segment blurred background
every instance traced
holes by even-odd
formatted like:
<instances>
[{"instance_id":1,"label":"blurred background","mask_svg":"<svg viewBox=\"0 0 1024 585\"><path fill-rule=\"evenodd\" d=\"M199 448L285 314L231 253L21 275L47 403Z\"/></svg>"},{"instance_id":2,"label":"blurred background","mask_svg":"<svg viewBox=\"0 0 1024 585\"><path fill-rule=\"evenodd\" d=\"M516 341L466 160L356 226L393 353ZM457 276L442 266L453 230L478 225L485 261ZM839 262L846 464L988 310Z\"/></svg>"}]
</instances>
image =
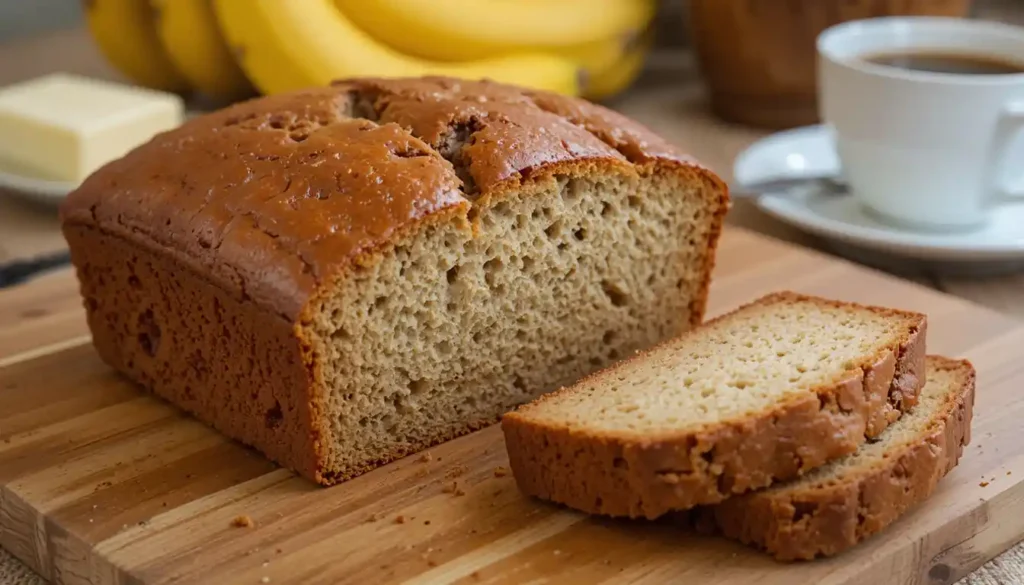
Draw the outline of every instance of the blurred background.
<instances>
[{"instance_id":1,"label":"blurred background","mask_svg":"<svg viewBox=\"0 0 1024 585\"><path fill-rule=\"evenodd\" d=\"M927 14L964 16L1024 22L1024 0L649 0L657 9L642 30L633 22L623 22L615 51L607 47L595 53L589 46L576 47L567 56L584 60L590 83L601 86L581 93L592 100L608 100L626 92L651 69L688 68L689 49L697 49L695 65L708 88L714 113L729 121L767 128L790 127L813 122L813 38L826 26L847 20L893 14ZM0 0L0 46L17 45L4 53L0 73L0 86L56 70L63 70L120 81L133 81L147 86L146 80L132 78L110 50L112 43L94 28L90 31L85 8L121 4L118 0ZM382 45L419 58L447 60L458 57L439 47L421 51L405 37L418 37L416 29L387 31L386 13L349 19ZM641 44L643 67L620 67L616 75L601 75L602 68L614 69L616 57L623 61ZM235 91L211 101L191 101L203 107L215 107L245 94ZM276 89L246 70L246 74L262 94ZM358 0L338 0L334 3L342 8L358 5ZM178 27L185 27L192 16L177 17ZM167 0L148 2L158 11ZM80 42L86 35L98 42ZM176 66L180 56L170 51ZM765 102L774 103L767 112Z\"/></svg>"},{"instance_id":2,"label":"blurred background","mask_svg":"<svg viewBox=\"0 0 1024 585\"><path fill-rule=\"evenodd\" d=\"M33 0L29 2L22 0L0 0L0 42L7 41L14 38L62 28L71 27L81 23L83 18L81 2L77 0Z\"/></svg>"}]
</instances>

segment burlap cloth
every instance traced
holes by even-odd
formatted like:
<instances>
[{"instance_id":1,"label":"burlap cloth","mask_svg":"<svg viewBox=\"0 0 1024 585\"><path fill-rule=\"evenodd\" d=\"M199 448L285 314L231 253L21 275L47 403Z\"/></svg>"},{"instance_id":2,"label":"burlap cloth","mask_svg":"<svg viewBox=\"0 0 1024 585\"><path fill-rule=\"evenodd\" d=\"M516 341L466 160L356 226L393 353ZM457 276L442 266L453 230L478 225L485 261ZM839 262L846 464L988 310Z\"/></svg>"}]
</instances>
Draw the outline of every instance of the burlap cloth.
<instances>
[{"instance_id":1,"label":"burlap cloth","mask_svg":"<svg viewBox=\"0 0 1024 585\"><path fill-rule=\"evenodd\" d=\"M1024 585L1024 543L1021 543L959 581L957 585ZM4 550L0 548L0 585L43 585L47 582L33 572Z\"/></svg>"}]
</instances>

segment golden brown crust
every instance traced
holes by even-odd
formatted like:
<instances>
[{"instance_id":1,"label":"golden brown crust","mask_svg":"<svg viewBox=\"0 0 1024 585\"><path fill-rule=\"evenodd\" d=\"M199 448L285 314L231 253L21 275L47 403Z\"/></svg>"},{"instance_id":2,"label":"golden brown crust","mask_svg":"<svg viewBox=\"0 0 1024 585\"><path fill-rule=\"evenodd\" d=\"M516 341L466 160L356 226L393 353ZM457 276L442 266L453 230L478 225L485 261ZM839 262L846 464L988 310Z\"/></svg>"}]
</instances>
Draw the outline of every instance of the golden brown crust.
<instances>
[{"instance_id":1,"label":"golden brown crust","mask_svg":"<svg viewBox=\"0 0 1024 585\"><path fill-rule=\"evenodd\" d=\"M701 524L711 524L726 536L763 548L780 560L804 560L833 555L851 547L885 528L913 506L930 496L940 479L956 466L964 446L969 443L975 386L975 370L968 361L929 357L929 367L959 372L964 384L950 393L919 440L888 453L888 458L846 475L843 479L802 489L773 489L736 497L698 513Z\"/></svg>"},{"instance_id":2,"label":"golden brown crust","mask_svg":"<svg viewBox=\"0 0 1024 585\"><path fill-rule=\"evenodd\" d=\"M196 119L163 134L93 174L61 206L64 224L94 225L107 232L152 242L183 262L208 274L233 295L294 320L319 286L351 268L358 258L390 241L424 217L503 190L531 176L581 164L624 173L674 172L707 182L720 217L728 207L728 196L721 180L634 122L596 105L494 83L435 78L401 80L357 79L337 82L334 86L251 100ZM573 119L541 107L550 101L572 115Z\"/></svg>"},{"instance_id":3,"label":"golden brown crust","mask_svg":"<svg viewBox=\"0 0 1024 585\"><path fill-rule=\"evenodd\" d=\"M294 320L318 285L363 251L389 239L394 232L429 215L464 202L457 179L444 159L400 127L344 117L348 96L335 90L317 89L241 103L187 123L160 136L93 174L61 206L64 225L91 225L133 240L152 242L182 262L204 273L241 301L252 303Z\"/></svg>"},{"instance_id":4,"label":"golden brown crust","mask_svg":"<svg viewBox=\"0 0 1024 585\"><path fill-rule=\"evenodd\" d=\"M547 395L502 417L502 425L512 468L520 489L530 495L558 502L586 512L615 516L656 518L668 512L713 503L793 477L856 450L866 439L878 435L904 409L915 402L923 382L926 319L924 315L826 300L786 291L768 295L719 318L758 304L798 301L840 306L855 306L908 321L907 332L902 339L853 365L844 378L829 386L812 389L766 413L721 422L710 427L659 434L637 431L586 431L532 420L527 414L561 392L573 392L572 386ZM618 364L588 377L589 381L615 375ZM628 359L643 360L653 349ZM684 335L700 335L699 329Z\"/></svg>"},{"instance_id":5,"label":"golden brown crust","mask_svg":"<svg viewBox=\"0 0 1024 585\"><path fill-rule=\"evenodd\" d=\"M598 106L494 83L425 78L408 80L360 79L340 81L334 85L239 103L165 133L94 173L62 205L61 216L82 286L94 338L102 356L116 368L233 437L261 449L272 458L320 482L331 483L346 476L324 468L322 397L327 390L319 372L320 362L301 328L311 303L337 279L376 260L401 238L412 237L429 222L473 221L473 207L522 186L524 182L555 173L666 174L684 182L702 181L715 218L707 245L705 273L691 319L699 322L728 195L721 180L640 126ZM204 309L180 307L162 315L163 335L190 334L191 328L179 322L214 305L234 312L227 331L262 326L253 336L256 348L242 348L224 360L242 359L255 373L242 384L225 378L192 383L166 379L166 372L186 371L181 352L132 359L139 349L130 322L167 291L193 299ZM119 270L117 258L100 258L101 246L109 244L131 253L137 248L155 288L144 297L132 293L132 265ZM274 425L287 435L262 429L270 397L280 402L284 415L298 418ZM195 349L220 347L218 338L196 336ZM99 305L118 305L123 317L115 318ZM283 349L273 358L263 351L272 346ZM469 421L465 433L483 424Z\"/></svg>"}]
</instances>

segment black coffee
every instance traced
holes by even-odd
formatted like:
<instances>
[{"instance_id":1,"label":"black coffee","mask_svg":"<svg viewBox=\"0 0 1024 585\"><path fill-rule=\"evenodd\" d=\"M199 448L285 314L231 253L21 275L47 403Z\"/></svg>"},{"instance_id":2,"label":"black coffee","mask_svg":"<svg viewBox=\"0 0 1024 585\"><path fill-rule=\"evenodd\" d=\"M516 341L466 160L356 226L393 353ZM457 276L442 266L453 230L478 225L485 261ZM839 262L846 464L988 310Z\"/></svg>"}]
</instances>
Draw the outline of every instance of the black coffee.
<instances>
[{"instance_id":1,"label":"black coffee","mask_svg":"<svg viewBox=\"0 0 1024 585\"><path fill-rule=\"evenodd\" d=\"M902 69L927 72L973 75L992 75L1024 73L1024 60L1014 61L1000 57L972 54L925 52L901 52L872 55L864 59L869 62Z\"/></svg>"}]
</instances>

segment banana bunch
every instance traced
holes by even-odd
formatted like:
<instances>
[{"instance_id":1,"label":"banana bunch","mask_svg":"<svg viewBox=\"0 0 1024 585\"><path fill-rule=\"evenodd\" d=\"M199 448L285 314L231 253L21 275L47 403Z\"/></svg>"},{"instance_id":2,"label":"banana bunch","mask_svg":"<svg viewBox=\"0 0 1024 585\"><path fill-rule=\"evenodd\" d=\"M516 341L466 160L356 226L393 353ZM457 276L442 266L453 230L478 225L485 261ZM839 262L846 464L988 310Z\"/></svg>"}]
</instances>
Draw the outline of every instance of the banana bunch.
<instances>
[{"instance_id":1,"label":"banana bunch","mask_svg":"<svg viewBox=\"0 0 1024 585\"><path fill-rule=\"evenodd\" d=\"M209 0L83 0L87 25L100 51L112 65L130 80L142 86L181 94L196 92L219 102L231 102L255 94L254 89L236 62L221 33Z\"/></svg>"},{"instance_id":2,"label":"banana bunch","mask_svg":"<svg viewBox=\"0 0 1024 585\"><path fill-rule=\"evenodd\" d=\"M443 62L467 62L535 51L556 55L574 62L584 75L582 94L589 99L603 99L621 91L633 81L642 69L650 44L648 29L657 7L657 0L334 0L335 5L356 25L381 42L408 55Z\"/></svg>"},{"instance_id":3,"label":"banana bunch","mask_svg":"<svg viewBox=\"0 0 1024 585\"><path fill-rule=\"evenodd\" d=\"M224 103L244 99L258 92L272 94L326 84L341 77L443 75L471 79L483 78L598 100L620 92L636 78L644 63L650 42L646 33L658 0L85 0L87 24L101 52L115 68L139 85L179 93L195 92Z\"/></svg>"}]
</instances>

